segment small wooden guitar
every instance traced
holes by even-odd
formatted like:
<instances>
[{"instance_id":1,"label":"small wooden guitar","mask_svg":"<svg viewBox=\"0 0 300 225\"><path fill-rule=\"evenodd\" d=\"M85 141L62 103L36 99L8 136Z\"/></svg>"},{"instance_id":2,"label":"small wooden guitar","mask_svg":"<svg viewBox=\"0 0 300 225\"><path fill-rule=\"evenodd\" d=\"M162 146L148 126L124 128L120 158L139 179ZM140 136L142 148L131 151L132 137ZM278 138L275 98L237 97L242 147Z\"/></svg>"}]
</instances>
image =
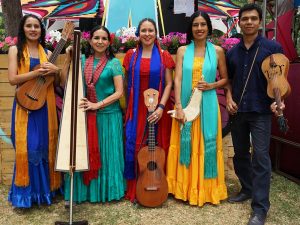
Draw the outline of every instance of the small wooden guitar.
<instances>
[{"instance_id":1,"label":"small wooden guitar","mask_svg":"<svg viewBox=\"0 0 300 225\"><path fill-rule=\"evenodd\" d=\"M291 90L290 86L287 80L287 77L289 69L289 59L284 55L280 53L276 53L271 55L264 60L261 67L267 81L268 82L267 91L268 96L275 99L277 105L278 117L278 123L280 131L286 133L289 128L287 124L287 120L284 117L282 109L280 109L281 103L282 105L281 99L285 98L290 94Z\"/></svg>"},{"instance_id":2,"label":"small wooden guitar","mask_svg":"<svg viewBox=\"0 0 300 225\"><path fill-rule=\"evenodd\" d=\"M17 88L16 93L16 99L19 105L28 110L37 110L41 108L45 103L47 95L47 90L48 86L52 84L54 80L54 76L43 76L41 75L24 83L19 87ZM54 63L67 41L67 40L71 33L73 33L74 27L73 22L67 21L62 32L61 38L48 61ZM34 69L38 69L41 65L37 65Z\"/></svg>"},{"instance_id":3,"label":"small wooden guitar","mask_svg":"<svg viewBox=\"0 0 300 225\"><path fill-rule=\"evenodd\" d=\"M162 204L166 201L168 194L168 186L164 172L165 156L165 152L161 147L156 146L155 141L155 127L154 123L149 123L148 146L143 147L138 153L137 157L139 168L139 174L137 182L136 195L137 201L142 205L148 207L154 207L158 206ZM144 93L144 100L145 104L148 109L149 114L153 113L157 105L159 92L154 89L147 89Z\"/></svg>"}]
</instances>

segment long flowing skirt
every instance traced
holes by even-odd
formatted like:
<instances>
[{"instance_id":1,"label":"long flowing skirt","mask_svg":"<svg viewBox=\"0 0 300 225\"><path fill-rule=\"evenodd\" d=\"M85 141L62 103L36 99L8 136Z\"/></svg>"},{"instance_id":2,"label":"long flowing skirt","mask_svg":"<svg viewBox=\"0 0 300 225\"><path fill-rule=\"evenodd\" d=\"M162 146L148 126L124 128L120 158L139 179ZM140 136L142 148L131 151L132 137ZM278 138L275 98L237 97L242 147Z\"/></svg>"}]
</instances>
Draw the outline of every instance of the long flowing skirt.
<instances>
[{"instance_id":1,"label":"long flowing skirt","mask_svg":"<svg viewBox=\"0 0 300 225\"><path fill-rule=\"evenodd\" d=\"M123 179L124 168L123 135L122 113L119 110L118 112L97 114L97 123L101 161L101 167L97 179L93 179L87 187L83 182L83 172L74 172L74 189L73 200L80 203L84 201L97 202L103 202L120 199L124 196L126 185L124 177ZM69 200L70 196L70 178L67 173L65 176L65 200Z\"/></svg>"},{"instance_id":2,"label":"long flowing skirt","mask_svg":"<svg viewBox=\"0 0 300 225\"><path fill-rule=\"evenodd\" d=\"M15 168L13 175L12 184L9 194L8 199L14 207L26 208L30 208L33 203L42 204L46 204L50 205L55 192L50 192L50 179L48 161L48 118L47 103L41 109L30 112L28 116L27 135L27 148L29 168L29 185L26 187L19 187L14 184L15 178ZM15 118L16 102L14 101L12 113L12 125L11 129L12 137L12 142L15 148Z\"/></svg>"},{"instance_id":3,"label":"long flowing skirt","mask_svg":"<svg viewBox=\"0 0 300 225\"><path fill-rule=\"evenodd\" d=\"M191 157L191 162L188 168L184 165L180 164L179 160L180 152L180 124L173 118L171 137L170 145L167 164L167 177L169 193L173 194L175 198L187 201L192 205L202 206L207 202L214 204L219 204L221 200L227 199L227 189L225 184L224 171L224 166L222 144L222 134L220 112L219 110L218 117L217 151L217 168L218 174L216 178L210 179L204 179L204 140L201 128L200 120L199 116L194 122L193 120L191 135L192 148Z\"/></svg>"}]
</instances>

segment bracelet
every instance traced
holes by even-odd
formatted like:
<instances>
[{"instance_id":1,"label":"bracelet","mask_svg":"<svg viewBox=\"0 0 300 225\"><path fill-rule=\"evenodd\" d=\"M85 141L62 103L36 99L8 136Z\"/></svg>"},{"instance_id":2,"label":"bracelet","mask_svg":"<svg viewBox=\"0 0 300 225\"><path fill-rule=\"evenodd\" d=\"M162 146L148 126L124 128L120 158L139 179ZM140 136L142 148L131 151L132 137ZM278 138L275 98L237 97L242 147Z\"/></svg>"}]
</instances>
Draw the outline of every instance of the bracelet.
<instances>
[{"instance_id":1,"label":"bracelet","mask_svg":"<svg viewBox=\"0 0 300 225\"><path fill-rule=\"evenodd\" d=\"M158 107L164 110L165 109L165 105L161 104L158 104Z\"/></svg>"}]
</instances>

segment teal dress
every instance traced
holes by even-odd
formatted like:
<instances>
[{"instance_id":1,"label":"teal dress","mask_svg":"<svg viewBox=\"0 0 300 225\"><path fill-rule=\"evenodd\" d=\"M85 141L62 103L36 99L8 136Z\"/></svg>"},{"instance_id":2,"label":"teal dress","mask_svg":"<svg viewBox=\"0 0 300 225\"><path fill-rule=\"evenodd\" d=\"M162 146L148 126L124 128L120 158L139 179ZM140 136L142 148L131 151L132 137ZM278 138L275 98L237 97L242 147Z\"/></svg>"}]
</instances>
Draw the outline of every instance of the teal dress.
<instances>
[{"instance_id":1,"label":"teal dress","mask_svg":"<svg viewBox=\"0 0 300 225\"><path fill-rule=\"evenodd\" d=\"M83 181L83 172L74 172L74 189L73 200L79 203L84 201L97 202L103 202L120 199L124 196L126 185L123 175L124 171L124 164L123 131L122 114L119 102L118 100L102 109L97 111L97 122L98 136L101 159L101 167L98 174L98 178L91 180L89 186L86 186ZM121 64L118 59L114 58L108 61L99 78L95 86L98 101L100 101L111 95L115 92L114 82L113 78L116 76L123 75ZM70 178L67 173L65 176L65 200L69 200L70 196ZM94 70L99 60L95 59L94 64ZM84 69L85 58L83 58L83 67Z\"/></svg>"}]
</instances>

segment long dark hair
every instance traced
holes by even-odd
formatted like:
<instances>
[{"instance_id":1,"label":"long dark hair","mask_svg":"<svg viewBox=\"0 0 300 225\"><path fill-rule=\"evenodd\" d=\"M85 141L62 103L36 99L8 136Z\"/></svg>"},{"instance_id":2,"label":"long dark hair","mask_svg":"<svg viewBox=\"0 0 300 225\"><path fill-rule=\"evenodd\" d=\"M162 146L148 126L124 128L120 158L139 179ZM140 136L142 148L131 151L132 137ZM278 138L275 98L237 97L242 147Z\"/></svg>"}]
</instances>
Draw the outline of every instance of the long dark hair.
<instances>
[{"instance_id":1,"label":"long dark hair","mask_svg":"<svg viewBox=\"0 0 300 225\"><path fill-rule=\"evenodd\" d=\"M102 30L106 32L107 33L109 42L111 43L111 38L109 30L104 26L103 26L98 25L94 27L90 32L90 40L92 39L95 32L99 30ZM107 55L109 59L113 59L115 56L111 47L111 44L110 44L107 49ZM92 56L92 48L90 44L88 42L87 48L85 50L85 55L87 59L91 54Z\"/></svg>"},{"instance_id":2,"label":"long dark hair","mask_svg":"<svg viewBox=\"0 0 300 225\"><path fill-rule=\"evenodd\" d=\"M187 32L187 43L189 43L194 39L192 31L192 26L195 18L197 18L199 16L203 17L205 20L207 24L208 28L208 35L211 35L212 33L212 24L209 15L205 12L199 10L192 14L192 15L189 22Z\"/></svg>"},{"instance_id":3,"label":"long dark hair","mask_svg":"<svg viewBox=\"0 0 300 225\"><path fill-rule=\"evenodd\" d=\"M18 52L17 54L18 64L20 64L21 60L25 59L24 58L23 53L24 47L26 43L26 38L24 30L24 26L27 19L29 18L33 18L39 21L39 22L41 29L41 35L39 39L39 43L45 48L45 35L46 33L45 28L41 20L35 15L31 14L24 15L20 22L18 31L18 35L17 48Z\"/></svg>"}]
</instances>

